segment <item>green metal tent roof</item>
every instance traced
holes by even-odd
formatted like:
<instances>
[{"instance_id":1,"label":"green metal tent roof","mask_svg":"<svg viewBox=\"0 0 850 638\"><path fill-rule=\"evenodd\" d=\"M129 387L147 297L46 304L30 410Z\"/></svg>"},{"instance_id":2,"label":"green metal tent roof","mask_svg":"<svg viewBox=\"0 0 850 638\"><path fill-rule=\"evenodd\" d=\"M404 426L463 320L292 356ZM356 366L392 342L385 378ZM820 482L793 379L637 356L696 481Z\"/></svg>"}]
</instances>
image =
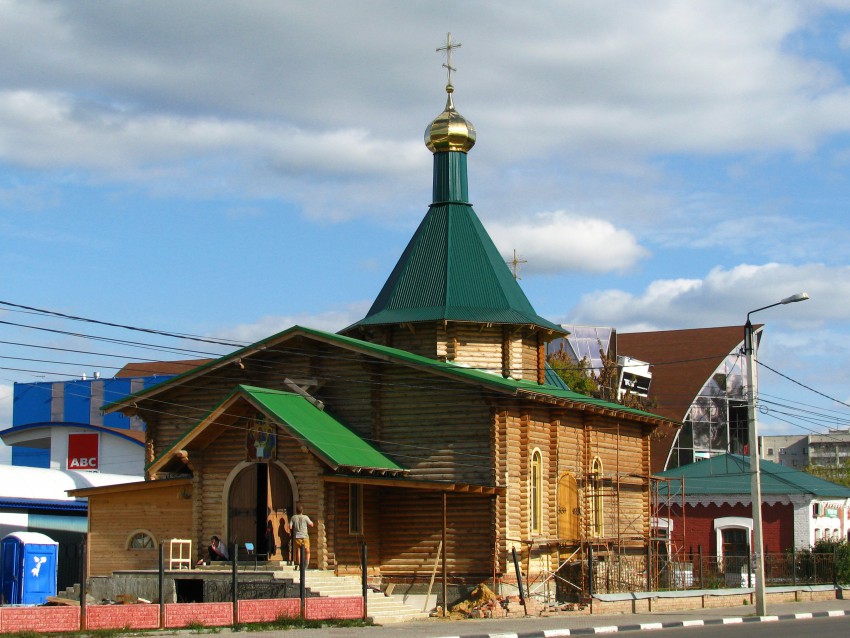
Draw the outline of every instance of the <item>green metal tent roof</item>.
<instances>
[{"instance_id":1,"label":"green metal tent roof","mask_svg":"<svg viewBox=\"0 0 850 638\"><path fill-rule=\"evenodd\" d=\"M724 454L659 473L657 477L676 479L684 476L684 488L686 496L734 494L751 494L751 478L749 458L742 455ZM794 494L806 494L818 497L837 498L850 498L850 488L845 487L792 468L761 459L760 464L762 495L777 494L787 495ZM669 483L670 494L681 495L681 484L673 481ZM666 483L661 483L660 490L666 495Z\"/></svg>"},{"instance_id":2,"label":"green metal tent roof","mask_svg":"<svg viewBox=\"0 0 850 638\"><path fill-rule=\"evenodd\" d=\"M478 218L467 198L466 154L461 152L445 152L434 155L434 195L433 202L366 316L345 330L360 326L394 324L441 320L467 322L538 326L561 334L565 332L560 326L541 317L537 314Z\"/></svg>"},{"instance_id":3,"label":"green metal tent roof","mask_svg":"<svg viewBox=\"0 0 850 638\"><path fill-rule=\"evenodd\" d=\"M318 408L301 395L280 391L250 386L241 385L238 389L261 410L284 426L317 454L325 459L335 470L342 466L363 469L399 472L404 469L326 412Z\"/></svg>"}]
</instances>

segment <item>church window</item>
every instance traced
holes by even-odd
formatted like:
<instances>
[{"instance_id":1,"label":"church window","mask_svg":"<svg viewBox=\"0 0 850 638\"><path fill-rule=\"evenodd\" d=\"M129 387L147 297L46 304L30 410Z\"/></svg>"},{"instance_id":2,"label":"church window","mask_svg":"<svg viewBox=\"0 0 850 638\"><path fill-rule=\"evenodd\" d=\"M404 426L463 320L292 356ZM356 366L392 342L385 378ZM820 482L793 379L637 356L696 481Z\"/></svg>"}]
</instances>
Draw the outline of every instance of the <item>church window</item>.
<instances>
[{"instance_id":1,"label":"church window","mask_svg":"<svg viewBox=\"0 0 850 638\"><path fill-rule=\"evenodd\" d=\"M595 537L599 537L604 535L604 502L602 488L602 480L603 470L602 463L598 456L592 460L589 478L590 498L590 515L591 535Z\"/></svg>"},{"instance_id":2,"label":"church window","mask_svg":"<svg viewBox=\"0 0 850 638\"><path fill-rule=\"evenodd\" d=\"M531 463L530 509L531 529L531 534L537 534L541 533L542 505L542 457L539 450L535 450L532 454Z\"/></svg>"}]
</instances>

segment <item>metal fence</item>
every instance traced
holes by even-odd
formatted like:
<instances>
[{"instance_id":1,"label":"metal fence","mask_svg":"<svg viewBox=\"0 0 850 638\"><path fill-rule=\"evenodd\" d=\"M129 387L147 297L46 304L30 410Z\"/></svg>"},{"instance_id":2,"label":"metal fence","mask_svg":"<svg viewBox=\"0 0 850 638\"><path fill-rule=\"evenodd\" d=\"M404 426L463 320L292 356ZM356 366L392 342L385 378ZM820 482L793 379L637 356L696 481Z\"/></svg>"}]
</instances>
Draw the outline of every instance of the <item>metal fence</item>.
<instances>
[{"instance_id":1,"label":"metal fence","mask_svg":"<svg viewBox=\"0 0 850 638\"><path fill-rule=\"evenodd\" d=\"M754 570L752 557L746 556L722 557L698 554L694 554L675 560L669 560L661 556L608 556L592 560L592 584L594 593L609 593L643 591L680 591L687 590L750 587L754 585ZM832 553L789 552L780 554L769 554L765 556L765 586L836 584L836 556ZM647 563L651 568L647 573Z\"/></svg>"}]
</instances>

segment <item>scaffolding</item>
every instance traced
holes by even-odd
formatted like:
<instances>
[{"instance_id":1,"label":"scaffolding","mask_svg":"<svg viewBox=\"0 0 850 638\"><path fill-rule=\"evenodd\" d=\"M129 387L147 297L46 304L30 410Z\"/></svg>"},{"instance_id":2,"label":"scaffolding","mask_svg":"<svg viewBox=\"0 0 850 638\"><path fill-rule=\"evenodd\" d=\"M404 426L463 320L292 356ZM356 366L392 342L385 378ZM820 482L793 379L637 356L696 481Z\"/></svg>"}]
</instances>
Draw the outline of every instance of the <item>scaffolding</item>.
<instances>
[{"instance_id":1,"label":"scaffolding","mask_svg":"<svg viewBox=\"0 0 850 638\"><path fill-rule=\"evenodd\" d=\"M602 499L615 507L608 519L617 532L609 536L594 536L592 516L582 516L579 538L561 538L507 539L508 543L518 544L521 573L525 574L524 590L527 596L544 603L582 602L595 592L649 591L666 587L680 588L684 583L667 582L678 578L682 571L679 567L690 562L686 549L684 494L684 479L649 478L649 518L648 533L644 520L627 520L620 507L619 491L624 482L636 483L641 477L626 473L610 473L601 478L588 473L582 481L586 488L594 480L603 491ZM592 506L588 501L594 497L593 489L584 489L581 499L583 512L592 513Z\"/></svg>"}]
</instances>

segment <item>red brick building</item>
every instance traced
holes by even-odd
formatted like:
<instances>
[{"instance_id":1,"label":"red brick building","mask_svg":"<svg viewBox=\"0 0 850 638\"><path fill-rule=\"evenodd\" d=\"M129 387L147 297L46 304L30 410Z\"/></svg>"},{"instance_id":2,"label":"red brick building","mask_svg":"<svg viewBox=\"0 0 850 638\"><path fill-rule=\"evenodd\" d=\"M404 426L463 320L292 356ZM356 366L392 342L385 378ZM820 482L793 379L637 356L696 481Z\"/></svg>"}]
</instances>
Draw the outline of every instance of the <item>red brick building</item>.
<instances>
[{"instance_id":1,"label":"red brick building","mask_svg":"<svg viewBox=\"0 0 850 638\"><path fill-rule=\"evenodd\" d=\"M663 480L659 487L660 498L664 503L659 509L658 532L669 534L670 554L702 551L705 555L730 556L748 556L752 542L752 516L750 492L751 477L748 457L726 454L663 472L658 475ZM764 460L761 465L763 535L765 553L779 553L794 548L803 550L822 538L839 540L847 537L849 527L847 521L850 510L850 489L793 469Z\"/></svg>"}]
</instances>

